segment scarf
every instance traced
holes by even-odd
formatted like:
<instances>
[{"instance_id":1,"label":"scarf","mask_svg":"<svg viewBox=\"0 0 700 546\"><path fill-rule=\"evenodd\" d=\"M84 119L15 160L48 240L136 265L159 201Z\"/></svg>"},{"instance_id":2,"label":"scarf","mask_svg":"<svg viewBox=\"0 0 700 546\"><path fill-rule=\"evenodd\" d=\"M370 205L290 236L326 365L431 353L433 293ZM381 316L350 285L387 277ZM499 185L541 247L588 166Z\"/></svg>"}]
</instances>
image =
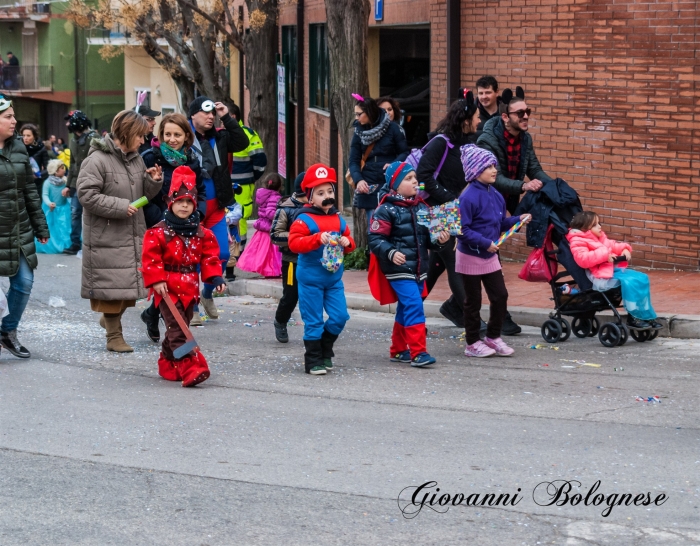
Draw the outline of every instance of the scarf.
<instances>
[{"instance_id":1,"label":"scarf","mask_svg":"<svg viewBox=\"0 0 700 546\"><path fill-rule=\"evenodd\" d=\"M172 148L165 143L160 143L160 149L164 159L168 163L172 166L175 167L181 166L187 164L187 154L176 150Z\"/></svg>"},{"instance_id":2,"label":"scarf","mask_svg":"<svg viewBox=\"0 0 700 546\"><path fill-rule=\"evenodd\" d=\"M52 185L57 186L65 185L66 181L66 177L60 177L53 175L52 175L48 177L48 180Z\"/></svg>"},{"instance_id":3,"label":"scarf","mask_svg":"<svg viewBox=\"0 0 700 546\"><path fill-rule=\"evenodd\" d=\"M200 224L200 219L198 211L195 210L191 216L185 219L181 219L172 212L169 208L165 214L165 222L168 227L177 234L183 237L192 237L196 235Z\"/></svg>"},{"instance_id":4,"label":"scarf","mask_svg":"<svg viewBox=\"0 0 700 546\"><path fill-rule=\"evenodd\" d=\"M379 121L376 126L366 130L361 129L361 127L358 123L355 128L355 132L360 138L362 145L367 146L381 139L386 133L389 127L392 122L384 110L381 110L381 116Z\"/></svg>"}]
</instances>

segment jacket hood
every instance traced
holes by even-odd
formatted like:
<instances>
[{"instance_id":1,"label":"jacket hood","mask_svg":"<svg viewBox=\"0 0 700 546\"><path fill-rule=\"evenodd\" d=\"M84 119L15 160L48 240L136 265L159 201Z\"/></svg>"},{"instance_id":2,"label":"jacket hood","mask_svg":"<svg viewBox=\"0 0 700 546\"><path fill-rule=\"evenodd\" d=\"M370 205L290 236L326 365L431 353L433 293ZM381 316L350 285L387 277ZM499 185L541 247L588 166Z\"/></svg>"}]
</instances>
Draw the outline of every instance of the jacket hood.
<instances>
[{"instance_id":1,"label":"jacket hood","mask_svg":"<svg viewBox=\"0 0 700 546\"><path fill-rule=\"evenodd\" d=\"M483 133L490 133L496 135L503 135L505 128L502 119L499 117L494 117L487 121L483 129Z\"/></svg>"},{"instance_id":2,"label":"jacket hood","mask_svg":"<svg viewBox=\"0 0 700 546\"><path fill-rule=\"evenodd\" d=\"M109 154L119 155L124 161L130 161L135 157L139 156L138 152L134 152L126 153L115 145L110 133L101 138L93 138L90 143L90 149L88 153L88 156L98 151Z\"/></svg>"},{"instance_id":3,"label":"jacket hood","mask_svg":"<svg viewBox=\"0 0 700 546\"><path fill-rule=\"evenodd\" d=\"M576 229L570 229L566 236L567 240L571 241L572 239L577 238L588 240L600 243L602 238L595 235L591 230L585 231L586 232ZM604 235L604 232L601 233Z\"/></svg>"}]
</instances>

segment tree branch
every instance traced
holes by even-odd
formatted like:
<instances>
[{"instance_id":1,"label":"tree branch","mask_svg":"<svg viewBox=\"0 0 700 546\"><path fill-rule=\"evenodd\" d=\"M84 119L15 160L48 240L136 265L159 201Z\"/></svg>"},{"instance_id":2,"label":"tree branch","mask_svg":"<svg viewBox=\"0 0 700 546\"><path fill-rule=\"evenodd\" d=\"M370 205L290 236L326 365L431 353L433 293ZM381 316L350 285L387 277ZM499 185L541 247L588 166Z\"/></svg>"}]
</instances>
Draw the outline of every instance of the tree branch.
<instances>
[{"instance_id":1,"label":"tree branch","mask_svg":"<svg viewBox=\"0 0 700 546\"><path fill-rule=\"evenodd\" d=\"M237 30L235 30L235 34L230 31L222 24L206 12L194 4L186 0L177 0L178 4L191 10L197 13L212 24L220 32L226 37L227 41L239 50L245 53L245 46L243 43ZM222 0L222 4L225 6L226 0ZM225 7L228 18L228 8ZM236 29L233 25L230 27Z\"/></svg>"}]
</instances>

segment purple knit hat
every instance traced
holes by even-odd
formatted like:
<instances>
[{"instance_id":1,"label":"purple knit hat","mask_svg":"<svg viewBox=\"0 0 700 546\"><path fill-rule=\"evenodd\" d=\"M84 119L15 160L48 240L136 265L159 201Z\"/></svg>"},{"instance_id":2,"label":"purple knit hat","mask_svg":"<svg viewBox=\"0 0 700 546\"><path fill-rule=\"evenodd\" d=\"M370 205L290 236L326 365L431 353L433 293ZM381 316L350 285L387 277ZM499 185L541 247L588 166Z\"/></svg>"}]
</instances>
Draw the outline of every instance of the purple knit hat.
<instances>
[{"instance_id":1,"label":"purple knit hat","mask_svg":"<svg viewBox=\"0 0 700 546\"><path fill-rule=\"evenodd\" d=\"M498 165L498 161L494 154L489 151L472 144L468 144L461 147L461 159L466 181L471 182L475 180L489 167Z\"/></svg>"}]
</instances>

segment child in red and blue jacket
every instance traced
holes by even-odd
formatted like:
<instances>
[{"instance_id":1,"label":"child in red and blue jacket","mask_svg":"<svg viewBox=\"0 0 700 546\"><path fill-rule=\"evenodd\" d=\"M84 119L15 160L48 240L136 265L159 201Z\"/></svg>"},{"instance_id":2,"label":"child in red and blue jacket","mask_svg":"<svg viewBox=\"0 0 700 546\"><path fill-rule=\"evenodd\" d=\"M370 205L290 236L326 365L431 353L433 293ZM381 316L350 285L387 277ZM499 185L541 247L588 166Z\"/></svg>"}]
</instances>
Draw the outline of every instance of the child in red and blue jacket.
<instances>
[{"instance_id":1,"label":"child in red and blue jacket","mask_svg":"<svg viewBox=\"0 0 700 546\"><path fill-rule=\"evenodd\" d=\"M322 264L324 246L334 243L333 234L346 254L355 250L355 243L345 222L334 208L336 202L335 195L336 175L335 170L323 164L316 164L307 169L301 186L308 199L308 204L303 207L290 229L288 243L290 251L298 254L297 274L299 297L299 309L304 322L305 372L314 375L323 375L332 368L333 345L349 319L342 280L343 266L332 272ZM329 319L324 323L323 317L324 308Z\"/></svg>"}]
</instances>

